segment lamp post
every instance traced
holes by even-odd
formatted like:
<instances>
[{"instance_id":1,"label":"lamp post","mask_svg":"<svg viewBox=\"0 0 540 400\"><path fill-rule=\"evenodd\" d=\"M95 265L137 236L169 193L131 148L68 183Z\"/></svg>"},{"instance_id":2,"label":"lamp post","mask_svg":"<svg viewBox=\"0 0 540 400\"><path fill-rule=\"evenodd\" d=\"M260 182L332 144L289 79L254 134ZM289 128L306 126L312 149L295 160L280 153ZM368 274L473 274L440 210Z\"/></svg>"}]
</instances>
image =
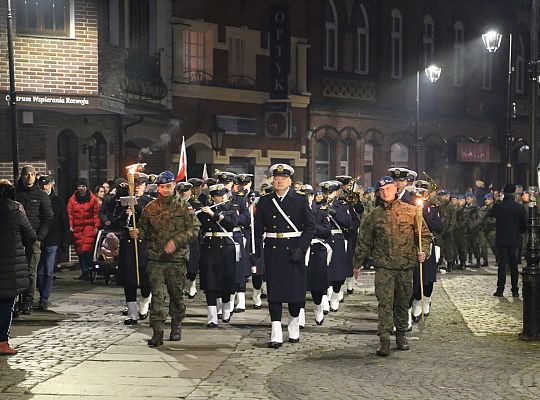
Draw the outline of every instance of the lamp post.
<instances>
[{"instance_id":1,"label":"lamp post","mask_svg":"<svg viewBox=\"0 0 540 400\"><path fill-rule=\"evenodd\" d=\"M510 32L509 37L508 64L507 75L505 123L505 139L506 161L506 182L509 183L512 181L512 150L513 138L511 126L512 114L512 102L511 98L512 94L511 90L512 66L512 39L512 35ZM491 30L481 35L485 47L488 52L493 53L497 51L500 46L502 39L502 34L494 30Z\"/></svg>"},{"instance_id":2,"label":"lamp post","mask_svg":"<svg viewBox=\"0 0 540 400\"><path fill-rule=\"evenodd\" d=\"M12 15L11 0L6 0L7 10L6 18L7 20L7 38L8 52L9 74L9 81L10 85L9 92L10 120L11 129L12 151L13 177L15 185L19 174L19 150L18 141L17 122L16 99L15 81L14 62L13 40L12 25Z\"/></svg>"},{"instance_id":3,"label":"lamp post","mask_svg":"<svg viewBox=\"0 0 540 400\"><path fill-rule=\"evenodd\" d=\"M538 231L538 222L535 201L529 202L529 217L527 251L526 259L528 265L522 270L523 290L523 330L520 338L524 340L540 340L540 270L539 266L540 254L540 247ZM540 0L533 0L531 8L531 60L529 65L530 81L530 113L529 117L530 139L530 164L529 171L531 184L529 190L533 192L530 199L534 199L537 191L538 178L536 167L536 141L535 134L537 118L536 107L538 76L538 19Z\"/></svg>"},{"instance_id":4,"label":"lamp post","mask_svg":"<svg viewBox=\"0 0 540 400\"><path fill-rule=\"evenodd\" d=\"M416 107L415 126L416 148L416 169L418 173L420 173L421 167L421 147L419 130L420 110L420 72L421 71L417 70L416 75ZM432 65L424 69L427 78L431 83L435 83L440 77L441 73L441 68L434 65Z\"/></svg>"},{"instance_id":5,"label":"lamp post","mask_svg":"<svg viewBox=\"0 0 540 400\"><path fill-rule=\"evenodd\" d=\"M213 126L210 131L210 136L212 149L216 152L216 156L222 148L225 131L224 129L219 126L217 121L217 117L216 116Z\"/></svg>"}]
</instances>

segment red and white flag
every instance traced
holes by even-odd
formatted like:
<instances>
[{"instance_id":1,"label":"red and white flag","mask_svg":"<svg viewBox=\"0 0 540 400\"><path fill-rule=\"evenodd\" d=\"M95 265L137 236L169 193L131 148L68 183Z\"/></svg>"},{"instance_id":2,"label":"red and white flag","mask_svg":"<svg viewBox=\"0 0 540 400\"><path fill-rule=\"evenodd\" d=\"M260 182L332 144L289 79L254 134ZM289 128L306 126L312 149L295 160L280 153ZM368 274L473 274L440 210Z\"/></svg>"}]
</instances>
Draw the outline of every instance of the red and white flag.
<instances>
[{"instance_id":1,"label":"red and white flag","mask_svg":"<svg viewBox=\"0 0 540 400\"><path fill-rule=\"evenodd\" d=\"M183 136L182 143L180 154L179 165L178 173L176 177L176 182L178 182L185 179L187 182L187 157L186 155L185 140Z\"/></svg>"}]
</instances>

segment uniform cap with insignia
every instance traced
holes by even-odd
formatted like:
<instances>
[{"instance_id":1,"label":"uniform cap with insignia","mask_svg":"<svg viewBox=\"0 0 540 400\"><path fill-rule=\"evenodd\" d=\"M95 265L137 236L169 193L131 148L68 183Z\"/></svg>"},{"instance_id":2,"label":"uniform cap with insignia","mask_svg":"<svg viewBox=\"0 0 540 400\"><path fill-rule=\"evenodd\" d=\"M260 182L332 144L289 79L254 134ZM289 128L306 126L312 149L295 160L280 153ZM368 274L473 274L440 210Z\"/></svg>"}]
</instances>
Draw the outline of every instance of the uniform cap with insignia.
<instances>
[{"instance_id":1,"label":"uniform cap with insignia","mask_svg":"<svg viewBox=\"0 0 540 400\"><path fill-rule=\"evenodd\" d=\"M474 197L474 194L471 192L466 192L464 196L465 197Z\"/></svg>"},{"instance_id":2,"label":"uniform cap with insignia","mask_svg":"<svg viewBox=\"0 0 540 400\"><path fill-rule=\"evenodd\" d=\"M246 174L242 173L244 174L237 174L237 177L238 183L243 184L251 182L253 177L253 174Z\"/></svg>"},{"instance_id":3,"label":"uniform cap with insignia","mask_svg":"<svg viewBox=\"0 0 540 400\"><path fill-rule=\"evenodd\" d=\"M228 191L224 184L218 183L220 184L216 184L209 187L209 192L211 196L220 196L226 194Z\"/></svg>"},{"instance_id":4,"label":"uniform cap with insignia","mask_svg":"<svg viewBox=\"0 0 540 400\"><path fill-rule=\"evenodd\" d=\"M276 164L272 165L269 169L270 173L274 176L290 176L294 175L294 169L290 166L286 164L282 164L280 163L281 164Z\"/></svg>"},{"instance_id":5,"label":"uniform cap with insignia","mask_svg":"<svg viewBox=\"0 0 540 400\"><path fill-rule=\"evenodd\" d=\"M457 195L457 198L460 200L465 199L465 196L460 194L461 195Z\"/></svg>"},{"instance_id":6,"label":"uniform cap with insignia","mask_svg":"<svg viewBox=\"0 0 540 400\"><path fill-rule=\"evenodd\" d=\"M189 190L194 186L190 183L188 182L178 182L176 186L176 190L179 192L184 192Z\"/></svg>"},{"instance_id":7,"label":"uniform cap with insignia","mask_svg":"<svg viewBox=\"0 0 540 400\"><path fill-rule=\"evenodd\" d=\"M407 181L412 182L414 182L417 178L418 174L415 171L409 170L406 177Z\"/></svg>"},{"instance_id":8,"label":"uniform cap with insignia","mask_svg":"<svg viewBox=\"0 0 540 400\"><path fill-rule=\"evenodd\" d=\"M227 171L223 171L218 173L215 175L215 178L217 178L219 182L224 183L234 182L236 178L236 174Z\"/></svg>"},{"instance_id":9,"label":"uniform cap with insignia","mask_svg":"<svg viewBox=\"0 0 540 400\"><path fill-rule=\"evenodd\" d=\"M390 173L390 177L391 177L395 180L406 180L408 175L410 171L409 169L400 167L392 167L394 168L389 168L388 171Z\"/></svg>"},{"instance_id":10,"label":"uniform cap with insignia","mask_svg":"<svg viewBox=\"0 0 540 400\"><path fill-rule=\"evenodd\" d=\"M486 193L488 194L485 194L483 198L484 198L484 200L488 199L492 199L493 197L494 196L490 193Z\"/></svg>"},{"instance_id":11,"label":"uniform cap with insignia","mask_svg":"<svg viewBox=\"0 0 540 400\"><path fill-rule=\"evenodd\" d=\"M353 179L353 177L346 175L339 175L335 177L337 181L341 182L343 186L351 183Z\"/></svg>"},{"instance_id":12,"label":"uniform cap with insignia","mask_svg":"<svg viewBox=\"0 0 540 400\"><path fill-rule=\"evenodd\" d=\"M449 192L447 190L443 189L444 190L440 190L438 193L439 196L444 196L449 195Z\"/></svg>"},{"instance_id":13,"label":"uniform cap with insignia","mask_svg":"<svg viewBox=\"0 0 540 400\"><path fill-rule=\"evenodd\" d=\"M421 189L429 190L431 187L431 185L428 181L424 180L418 180L413 184L418 188L423 188Z\"/></svg>"},{"instance_id":14,"label":"uniform cap with insignia","mask_svg":"<svg viewBox=\"0 0 540 400\"><path fill-rule=\"evenodd\" d=\"M198 178L192 178L188 179L188 182L192 184L193 187L197 187L201 186L206 182L202 179Z\"/></svg>"},{"instance_id":15,"label":"uniform cap with insignia","mask_svg":"<svg viewBox=\"0 0 540 400\"><path fill-rule=\"evenodd\" d=\"M375 188L371 186L366 189L366 193L370 193L375 192Z\"/></svg>"},{"instance_id":16,"label":"uniform cap with insignia","mask_svg":"<svg viewBox=\"0 0 540 400\"><path fill-rule=\"evenodd\" d=\"M147 183L149 180L149 175L146 174L141 172L135 172L134 177L135 184L136 183Z\"/></svg>"},{"instance_id":17,"label":"uniform cap with insignia","mask_svg":"<svg viewBox=\"0 0 540 400\"><path fill-rule=\"evenodd\" d=\"M215 178L208 178L205 180L205 184L209 187L218 183L218 180Z\"/></svg>"},{"instance_id":18,"label":"uniform cap with insignia","mask_svg":"<svg viewBox=\"0 0 540 400\"><path fill-rule=\"evenodd\" d=\"M312 185L308 184L303 184L301 187L300 192L306 194L313 194L314 192Z\"/></svg>"},{"instance_id":19,"label":"uniform cap with insignia","mask_svg":"<svg viewBox=\"0 0 540 400\"><path fill-rule=\"evenodd\" d=\"M157 184L164 184L172 182L175 182L175 176L172 172L168 171L162 171L158 176L155 182Z\"/></svg>"},{"instance_id":20,"label":"uniform cap with insignia","mask_svg":"<svg viewBox=\"0 0 540 400\"><path fill-rule=\"evenodd\" d=\"M389 184L391 184L395 183L394 179L390 176L383 176L383 177L379 179L376 183L375 188L375 190L379 190L380 188Z\"/></svg>"},{"instance_id":21,"label":"uniform cap with insignia","mask_svg":"<svg viewBox=\"0 0 540 400\"><path fill-rule=\"evenodd\" d=\"M323 193L330 193L335 191L339 189L341 185L341 182L335 181L324 181L319 184Z\"/></svg>"}]
</instances>

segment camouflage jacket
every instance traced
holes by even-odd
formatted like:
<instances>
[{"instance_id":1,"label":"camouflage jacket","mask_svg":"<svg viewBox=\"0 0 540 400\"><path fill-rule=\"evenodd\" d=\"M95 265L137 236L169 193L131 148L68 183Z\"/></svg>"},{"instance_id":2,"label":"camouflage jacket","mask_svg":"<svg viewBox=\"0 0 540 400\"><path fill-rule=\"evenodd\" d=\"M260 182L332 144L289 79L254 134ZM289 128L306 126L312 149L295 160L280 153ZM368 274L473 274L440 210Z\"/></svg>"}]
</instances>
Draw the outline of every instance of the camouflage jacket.
<instances>
[{"instance_id":1,"label":"camouflage jacket","mask_svg":"<svg viewBox=\"0 0 540 400\"><path fill-rule=\"evenodd\" d=\"M146 249L146 255L149 260L169 262L186 262L189 257L189 243L197 237L199 230L200 224L199 220L195 217L193 210L187 201L178 199L174 196L169 197L161 197L151 202L145 207L138 223L140 237L147 240ZM173 240L176 247L176 251L170 255L164 254L164 247L169 240Z\"/></svg>"},{"instance_id":2,"label":"camouflage jacket","mask_svg":"<svg viewBox=\"0 0 540 400\"><path fill-rule=\"evenodd\" d=\"M456 221L456 210L454 206L449 202L442 202L439 207L439 212L443 226L443 233L451 232L455 229Z\"/></svg>"},{"instance_id":3,"label":"camouflage jacket","mask_svg":"<svg viewBox=\"0 0 540 400\"><path fill-rule=\"evenodd\" d=\"M468 233L472 233L477 231L480 223L478 212L478 206L474 205L468 205L464 206L462 210L463 216L463 224L465 228Z\"/></svg>"},{"instance_id":4,"label":"camouflage jacket","mask_svg":"<svg viewBox=\"0 0 540 400\"><path fill-rule=\"evenodd\" d=\"M480 223L479 224L479 229L485 233L486 234L488 234L492 232L495 232L496 222L495 218L486 216L488 215L488 211L491 209L492 205L488 206L483 205L485 206L480 207L478 211L479 219Z\"/></svg>"},{"instance_id":5,"label":"camouflage jacket","mask_svg":"<svg viewBox=\"0 0 540 400\"><path fill-rule=\"evenodd\" d=\"M355 265L360 265L366 257L372 257L375 267L389 269L412 269L417 265L418 239L416 207L396 199L393 203L376 207L371 213L367 215L358 237L355 253ZM429 258L432 236L423 217L422 220L422 249Z\"/></svg>"}]
</instances>

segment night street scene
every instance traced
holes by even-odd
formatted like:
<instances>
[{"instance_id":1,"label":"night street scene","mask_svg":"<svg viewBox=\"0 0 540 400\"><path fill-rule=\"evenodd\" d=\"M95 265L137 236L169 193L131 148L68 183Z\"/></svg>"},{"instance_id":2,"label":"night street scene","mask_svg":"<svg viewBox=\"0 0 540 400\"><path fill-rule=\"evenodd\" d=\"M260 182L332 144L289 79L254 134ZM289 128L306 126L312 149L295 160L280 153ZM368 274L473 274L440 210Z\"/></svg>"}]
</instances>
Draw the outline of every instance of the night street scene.
<instances>
[{"instance_id":1,"label":"night street scene","mask_svg":"<svg viewBox=\"0 0 540 400\"><path fill-rule=\"evenodd\" d=\"M540 399L540 87L540 0L2 0L0 10L0 400L219 399Z\"/></svg>"}]
</instances>

